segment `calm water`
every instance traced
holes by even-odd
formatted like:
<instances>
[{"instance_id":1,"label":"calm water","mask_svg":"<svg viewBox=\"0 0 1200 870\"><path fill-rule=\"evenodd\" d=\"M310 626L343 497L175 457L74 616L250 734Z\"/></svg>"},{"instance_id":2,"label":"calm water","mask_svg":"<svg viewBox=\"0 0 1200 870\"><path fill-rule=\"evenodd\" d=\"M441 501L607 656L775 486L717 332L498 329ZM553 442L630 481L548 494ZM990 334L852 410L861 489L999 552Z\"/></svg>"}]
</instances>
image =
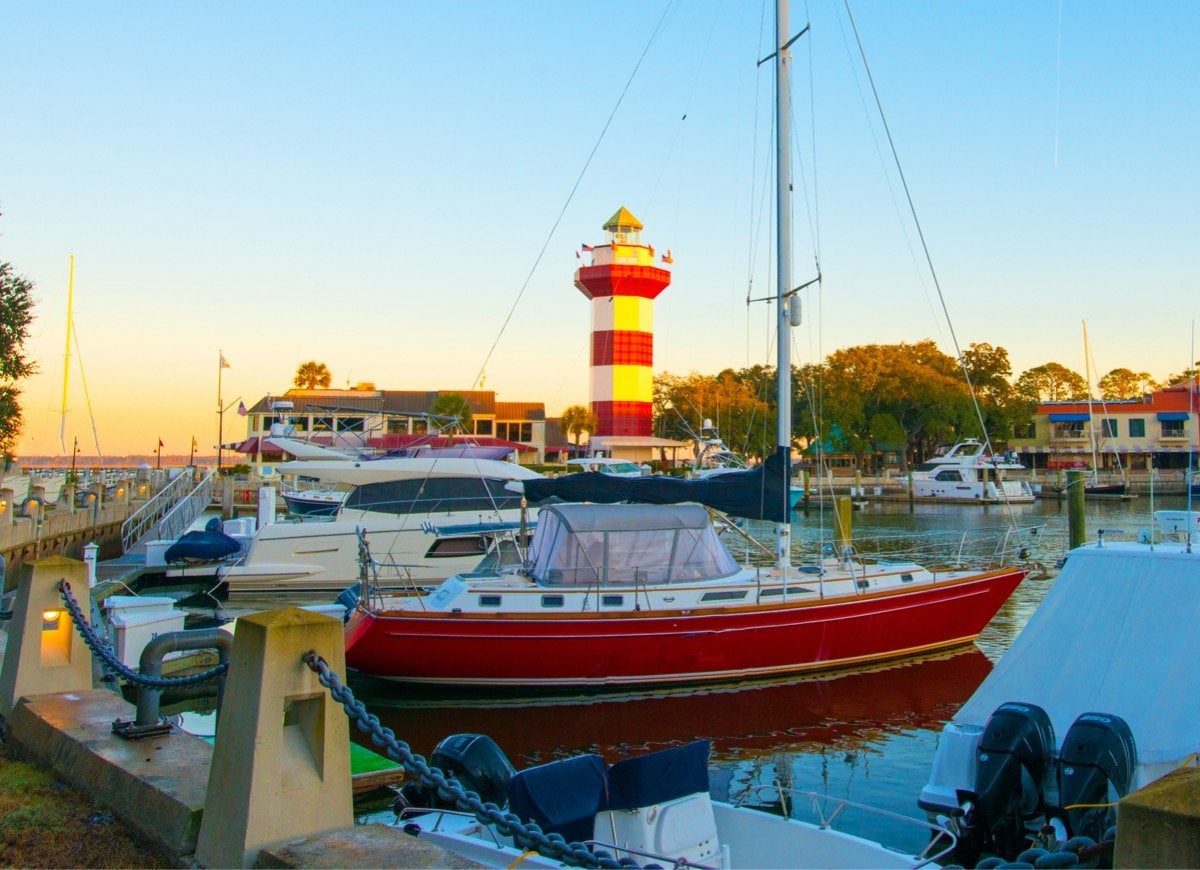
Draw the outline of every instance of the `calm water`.
<instances>
[{"instance_id":1,"label":"calm water","mask_svg":"<svg viewBox=\"0 0 1200 870\"><path fill-rule=\"evenodd\" d=\"M970 695L1011 643L1054 580L1027 578L984 631L976 646L955 654L837 676L697 690L549 700L535 697L473 698L460 695L433 696L375 681L351 679L351 685L372 711L417 751L428 755L440 739L453 732L484 732L495 739L519 768L582 752L600 752L608 761L705 737L713 741L710 775L715 792L735 799L754 786L782 780L797 788L846 798L921 819L915 800L927 777L942 725ZM912 513L904 503L869 504L853 516L856 537L903 532L910 537L955 541L965 532L1009 526L1039 528L1028 540L1032 557L1050 566L1065 552L1067 532L1066 506L1046 500L1018 507L918 505ZM1099 528L1132 532L1149 526L1149 498L1087 502L1089 540ZM925 836L896 823L852 820L848 826L897 848L915 851L923 847ZM829 527L829 516L812 513L792 525L796 549L819 548L821 526ZM1183 497L1156 500L1154 508L1185 507ZM755 536L769 536L769 528L752 527Z\"/></svg>"}]
</instances>

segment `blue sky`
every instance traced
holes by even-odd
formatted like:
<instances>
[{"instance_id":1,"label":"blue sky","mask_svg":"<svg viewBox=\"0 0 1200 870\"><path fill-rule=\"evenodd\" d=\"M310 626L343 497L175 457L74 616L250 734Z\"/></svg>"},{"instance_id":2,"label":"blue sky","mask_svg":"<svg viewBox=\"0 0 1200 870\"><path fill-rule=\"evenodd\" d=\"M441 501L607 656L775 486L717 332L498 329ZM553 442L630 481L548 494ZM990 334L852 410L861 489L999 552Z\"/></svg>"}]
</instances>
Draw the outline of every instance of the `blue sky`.
<instances>
[{"instance_id":1,"label":"blue sky","mask_svg":"<svg viewBox=\"0 0 1200 870\"><path fill-rule=\"evenodd\" d=\"M338 385L368 381L386 389L466 389L481 371L502 399L544 401L550 414L587 399L589 306L571 283L579 244L603 242L602 222L623 204L646 224L645 241L674 254L673 282L656 303L655 370L682 374L775 360L765 306L745 307L748 282L758 297L770 292L770 69L757 69L774 6L719 2L585 3L0 3L5 46L0 62L0 257L37 283L38 315L30 347L42 373L25 385L25 454L58 454L68 257L75 254L75 323L96 433L102 452L187 452L194 434L204 452L216 442L217 350L231 362L221 381L225 405L286 389L300 361L325 361ZM1099 372L1122 366L1164 377L1189 363L1200 257L1199 4L1184 2L854 2L852 8L960 344L985 341L1009 349L1015 373L1054 359L1083 374L1082 319ZM848 344L934 339L949 353L954 349L914 232L841 2L792 3L792 30L811 20L813 32L795 45L796 282L812 277L816 238L825 280L794 336L795 360L807 363ZM73 357L67 437L96 452L77 359ZM245 424L231 411L224 422L227 442Z\"/></svg>"}]
</instances>

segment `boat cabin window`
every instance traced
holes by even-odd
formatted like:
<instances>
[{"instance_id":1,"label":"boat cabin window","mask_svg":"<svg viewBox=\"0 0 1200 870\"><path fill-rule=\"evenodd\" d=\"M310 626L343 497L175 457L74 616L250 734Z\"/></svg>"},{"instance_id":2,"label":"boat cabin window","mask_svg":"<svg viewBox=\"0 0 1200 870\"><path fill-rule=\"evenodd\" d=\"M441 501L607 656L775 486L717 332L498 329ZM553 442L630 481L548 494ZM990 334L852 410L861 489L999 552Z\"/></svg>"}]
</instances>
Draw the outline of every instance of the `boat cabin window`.
<instances>
[{"instance_id":1,"label":"boat cabin window","mask_svg":"<svg viewBox=\"0 0 1200 870\"><path fill-rule=\"evenodd\" d=\"M493 594L485 594L479 596L479 605L482 607L500 607L501 603L501 596Z\"/></svg>"},{"instance_id":2,"label":"boat cabin window","mask_svg":"<svg viewBox=\"0 0 1200 870\"><path fill-rule=\"evenodd\" d=\"M559 594L554 595L543 595L541 599L541 605L544 607L563 607L565 602L564 596Z\"/></svg>"},{"instance_id":3,"label":"boat cabin window","mask_svg":"<svg viewBox=\"0 0 1200 870\"><path fill-rule=\"evenodd\" d=\"M344 503L344 510L364 510L401 515L450 512L455 511L482 511L519 509L521 496L504 488L506 481L493 478L431 477L427 478L386 481L360 485L350 492Z\"/></svg>"},{"instance_id":4,"label":"boat cabin window","mask_svg":"<svg viewBox=\"0 0 1200 870\"><path fill-rule=\"evenodd\" d=\"M705 602L712 601L740 600L745 598L747 594L746 590L728 591L708 592L703 594L701 601Z\"/></svg>"},{"instance_id":5,"label":"boat cabin window","mask_svg":"<svg viewBox=\"0 0 1200 870\"><path fill-rule=\"evenodd\" d=\"M727 577L737 573L737 563L716 534L705 511L697 505L654 506L610 505L554 505L541 509L530 553L531 575L542 584L568 586L613 586L678 583Z\"/></svg>"},{"instance_id":6,"label":"boat cabin window","mask_svg":"<svg viewBox=\"0 0 1200 870\"><path fill-rule=\"evenodd\" d=\"M602 596L601 606L610 607L619 607L624 605L624 596L615 594L607 594Z\"/></svg>"},{"instance_id":7,"label":"boat cabin window","mask_svg":"<svg viewBox=\"0 0 1200 870\"><path fill-rule=\"evenodd\" d=\"M962 481L963 479L961 472L956 469L944 469L936 475L934 479L941 481Z\"/></svg>"}]
</instances>

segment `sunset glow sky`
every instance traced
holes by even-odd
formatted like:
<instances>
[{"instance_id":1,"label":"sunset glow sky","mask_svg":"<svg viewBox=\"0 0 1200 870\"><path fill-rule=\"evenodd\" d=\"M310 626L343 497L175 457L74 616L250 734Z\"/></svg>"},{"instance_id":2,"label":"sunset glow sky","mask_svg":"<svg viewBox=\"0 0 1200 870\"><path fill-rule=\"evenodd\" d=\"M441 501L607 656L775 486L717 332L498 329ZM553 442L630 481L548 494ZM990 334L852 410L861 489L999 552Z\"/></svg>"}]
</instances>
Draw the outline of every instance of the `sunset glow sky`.
<instances>
[{"instance_id":1,"label":"sunset glow sky","mask_svg":"<svg viewBox=\"0 0 1200 870\"><path fill-rule=\"evenodd\" d=\"M655 371L680 374L775 361L767 306L744 301L772 293L771 65L755 66L769 51L773 6L705 0L620 5L574 2L33 3L0 4L0 258L36 282L37 314L29 349L41 372L23 385L26 423L18 454L59 454L69 254L75 255L75 325L66 444L78 436L83 455L165 452L187 454L193 435L206 455L216 446L218 353L225 353L224 405L285 391L301 361L324 361L338 386L367 381L388 389L469 389L481 373L503 401L544 401L549 415L588 399L588 302L571 284L581 243L603 243L602 222L623 204L645 223L644 241L673 253L673 282L656 303ZM959 343L986 342L1009 349L1015 374L1053 359L1083 374L1082 319L1100 374L1121 365L1162 378L1189 365L1200 277L1200 3L1022 0L1012 3L859 0L851 5ZM792 32L811 20L812 32L795 45L795 282L811 279L818 249L824 284L805 296L805 322L795 332L795 362L814 362L841 346L931 339L954 351L841 1L791 5ZM243 419L226 414L225 441L245 433Z\"/></svg>"}]
</instances>

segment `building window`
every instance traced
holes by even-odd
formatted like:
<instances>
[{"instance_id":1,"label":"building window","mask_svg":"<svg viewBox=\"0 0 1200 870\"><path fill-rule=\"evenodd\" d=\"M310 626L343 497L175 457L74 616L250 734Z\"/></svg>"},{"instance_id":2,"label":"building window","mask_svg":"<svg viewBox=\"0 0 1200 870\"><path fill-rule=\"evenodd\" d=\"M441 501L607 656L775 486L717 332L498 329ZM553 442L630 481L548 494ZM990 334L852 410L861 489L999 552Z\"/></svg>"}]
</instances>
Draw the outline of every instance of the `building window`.
<instances>
[{"instance_id":1,"label":"building window","mask_svg":"<svg viewBox=\"0 0 1200 870\"><path fill-rule=\"evenodd\" d=\"M533 439L532 422L496 422L496 428L497 436L502 439L524 443L531 443Z\"/></svg>"},{"instance_id":2,"label":"building window","mask_svg":"<svg viewBox=\"0 0 1200 870\"><path fill-rule=\"evenodd\" d=\"M1058 422L1054 424L1054 436L1057 438L1084 438L1083 421L1069 421L1067 422Z\"/></svg>"},{"instance_id":3,"label":"building window","mask_svg":"<svg viewBox=\"0 0 1200 870\"><path fill-rule=\"evenodd\" d=\"M1146 434L1145 419L1141 418L1131 418L1128 422L1129 436L1136 438L1144 438Z\"/></svg>"},{"instance_id":4,"label":"building window","mask_svg":"<svg viewBox=\"0 0 1200 870\"><path fill-rule=\"evenodd\" d=\"M365 430L365 418L361 417L343 417L335 421L336 425L337 431L361 433Z\"/></svg>"},{"instance_id":5,"label":"building window","mask_svg":"<svg viewBox=\"0 0 1200 870\"><path fill-rule=\"evenodd\" d=\"M475 429L475 434L489 436L493 434L493 420L489 419L474 419Z\"/></svg>"},{"instance_id":6,"label":"building window","mask_svg":"<svg viewBox=\"0 0 1200 870\"><path fill-rule=\"evenodd\" d=\"M1162 430L1162 437L1167 438L1181 438L1185 437L1185 430L1186 420L1170 421L1165 420L1161 422Z\"/></svg>"},{"instance_id":7,"label":"building window","mask_svg":"<svg viewBox=\"0 0 1200 870\"><path fill-rule=\"evenodd\" d=\"M331 416L314 416L312 419L312 427L314 432L335 431L334 418Z\"/></svg>"},{"instance_id":8,"label":"building window","mask_svg":"<svg viewBox=\"0 0 1200 870\"><path fill-rule=\"evenodd\" d=\"M1102 426L1102 437L1113 438L1117 437L1118 433L1118 420L1110 418L1105 418L1101 420Z\"/></svg>"},{"instance_id":9,"label":"building window","mask_svg":"<svg viewBox=\"0 0 1200 870\"><path fill-rule=\"evenodd\" d=\"M1014 426L1014 438L1036 439L1036 423L1031 421L1024 426Z\"/></svg>"},{"instance_id":10,"label":"building window","mask_svg":"<svg viewBox=\"0 0 1200 870\"><path fill-rule=\"evenodd\" d=\"M386 434L408 434L409 430L410 422L409 418L402 418L398 419L388 419L386 423Z\"/></svg>"}]
</instances>

